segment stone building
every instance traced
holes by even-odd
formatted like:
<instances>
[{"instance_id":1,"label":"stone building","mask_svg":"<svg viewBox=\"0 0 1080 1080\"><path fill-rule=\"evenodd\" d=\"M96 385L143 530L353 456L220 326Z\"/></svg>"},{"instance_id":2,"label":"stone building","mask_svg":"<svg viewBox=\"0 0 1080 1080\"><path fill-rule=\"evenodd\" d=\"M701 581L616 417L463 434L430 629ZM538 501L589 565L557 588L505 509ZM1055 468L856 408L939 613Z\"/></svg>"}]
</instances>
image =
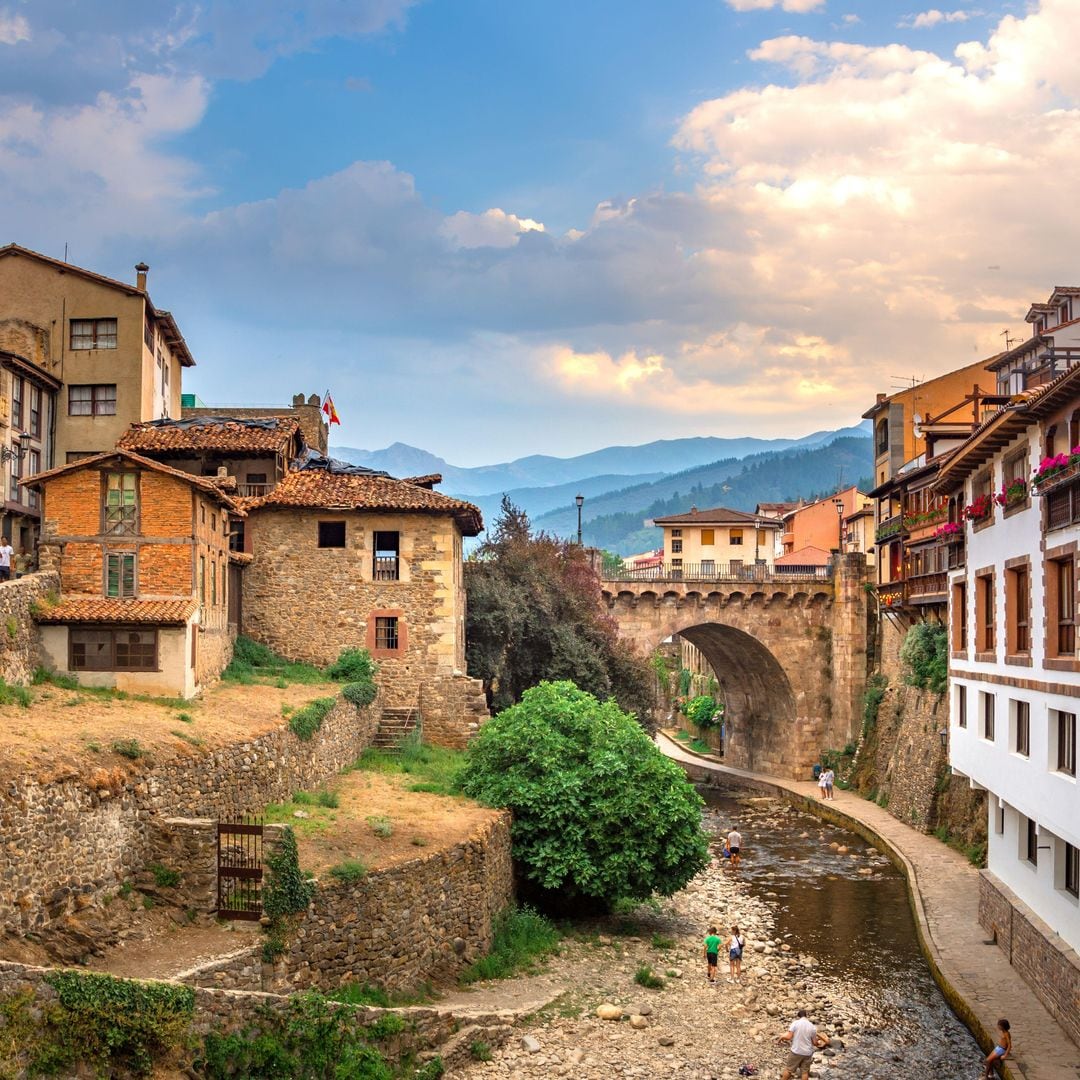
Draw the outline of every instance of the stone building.
<instances>
[{"instance_id":1,"label":"stone building","mask_svg":"<svg viewBox=\"0 0 1080 1080\"><path fill-rule=\"evenodd\" d=\"M195 394L183 394L181 419L202 419L257 420L275 417L291 417L297 421L307 446L321 454L328 453L329 426L324 413L322 400L318 394L305 395L301 393L293 396L291 406L206 406Z\"/></svg>"},{"instance_id":2,"label":"stone building","mask_svg":"<svg viewBox=\"0 0 1080 1080\"><path fill-rule=\"evenodd\" d=\"M229 514L243 513L217 482L185 473L124 450L97 455L44 472L24 483L42 492L44 520L41 547L41 568L59 570L61 586L57 603L39 606L35 617L40 626L43 657L53 670L77 677L84 684L162 695L190 697L220 673L230 659L232 635L229 626Z\"/></svg>"},{"instance_id":3,"label":"stone building","mask_svg":"<svg viewBox=\"0 0 1080 1080\"><path fill-rule=\"evenodd\" d=\"M4 471L5 530L17 546L32 547L40 515L33 488L20 487L19 480L41 470L111 449L131 423L180 414L181 372L195 363L172 314L154 306L147 291L147 265L137 264L135 283L121 282L13 244L0 247L0 445L16 452Z\"/></svg>"},{"instance_id":4,"label":"stone building","mask_svg":"<svg viewBox=\"0 0 1080 1080\"><path fill-rule=\"evenodd\" d=\"M248 513L245 536L251 559L243 574L243 631L285 656L325 666L347 647L367 648L380 666L379 680L386 707L412 710L421 717L425 739L454 745L464 742L470 725L487 715L481 683L465 676L463 538L478 535L483 526L480 512L474 505L434 492L437 475L403 480L309 453L269 494L240 501Z\"/></svg>"},{"instance_id":5,"label":"stone building","mask_svg":"<svg viewBox=\"0 0 1080 1080\"><path fill-rule=\"evenodd\" d=\"M1016 365L1004 374L1013 396L942 463L934 489L949 502L960 528L956 545L963 554L948 572L950 651L949 759L953 770L988 795L988 857L980 888L980 921L1063 1025L1080 1042L1080 789L1077 785L1077 717L1080 712L1080 654L1077 650L1078 556L1080 549L1080 364L1047 382L1023 369L1022 350L1014 350ZM1046 344L1038 346L1044 368L1062 359Z\"/></svg>"}]
</instances>

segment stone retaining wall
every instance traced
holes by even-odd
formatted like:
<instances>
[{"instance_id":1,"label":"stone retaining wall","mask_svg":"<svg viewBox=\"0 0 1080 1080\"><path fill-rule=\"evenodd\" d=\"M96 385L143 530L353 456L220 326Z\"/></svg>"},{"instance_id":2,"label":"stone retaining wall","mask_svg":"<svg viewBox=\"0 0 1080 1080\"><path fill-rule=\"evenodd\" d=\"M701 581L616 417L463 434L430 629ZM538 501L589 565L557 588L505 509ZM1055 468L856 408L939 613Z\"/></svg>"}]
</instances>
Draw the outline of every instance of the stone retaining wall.
<instances>
[{"instance_id":1,"label":"stone retaining wall","mask_svg":"<svg viewBox=\"0 0 1080 1080\"><path fill-rule=\"evenodd\" d=\"M42 930L74 909L85 907L154 860L181 867L184 852L162 857L155 827L164 816L216 817L254 812L299 790L318 786L356 759L372 741L382 711L378 701L361 710L340 698L311 741L303 742L284 725L260 737L158 767L152 763L100 773L90 787L85 780L69 779L47 784L23 777L12 778L0 791L0 934Z\"/></svg>"},{"instance_id":2,"label":"stone retaining wall","mask_svg":"<svg viewBox=\"0 0 1080 1080\"><path fill-rule=\"evenodd\" d=\"M441 984L453 981L462 970L491 949L494 918L511 903L513 896L509 812L493 812L492 819L462 842L431 855L373 872L357 883L320 882L314 902L292 935L286 955L274 965L268 988L280 991L337 987L343 979L376 984L393 991L414 989L426 982Z\"/></svg>"},{"instance_id":3,"label":"stone retaining wall","mask_svg":"<svg viewBox=\"0 0 1080 1080\"><path fill-rule=\"evenodd\" d=\"M59 590L59 575L54 571L39 571L10 582L0 583L0 676L9 683L29 684L34 669L41 663L38 629L32 618L32 607L43 600L48 593L56 594Z\"/></svg>"},{"instance_id":4,"label":"stone retaining wall","mask_svg":"<svg viewBox=\"0 0 1080 1080\"><path fill-rule=\"evenodd\" d=\"M979 899L979 924L994 936L997 944L1046 1008L1073 1040L1080 1046L1080 958L1074 950L1065 946L1060 937L1013 893L1007 886L987 869L980 874Z\"/></svg>"}]
</instances>

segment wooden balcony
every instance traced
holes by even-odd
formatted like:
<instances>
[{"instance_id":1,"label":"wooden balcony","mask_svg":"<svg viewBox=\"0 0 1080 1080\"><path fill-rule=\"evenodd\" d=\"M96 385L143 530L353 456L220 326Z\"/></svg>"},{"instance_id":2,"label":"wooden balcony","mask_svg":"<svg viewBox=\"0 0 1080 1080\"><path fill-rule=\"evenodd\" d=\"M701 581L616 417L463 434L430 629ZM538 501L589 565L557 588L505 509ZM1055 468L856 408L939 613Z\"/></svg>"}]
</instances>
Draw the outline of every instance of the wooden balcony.
<instances>
[{"instance_id":1,"label":"wooden balcony","mask_svg":"<svg viewBox=\"0 0 1080 1080\"><path fill-rule=\"evenodd\" d=\"M605 571L601 575L604 581L707 582L782 582L831 580L833 565L787 565L775 566L763 562L758 564L702 562L677 566L667 563L657 566Z\"/></svg>"},{"instance_id":2,"label":"wooden balcony","mask_svg":"<svg viewBox=\"0 0 1080 1080\"><path fill-rule=\"evenodd\" d=\"M926 574L912 575L906 581L906 601L911 604L941 603L947 599L948 581L948 575L944 571Z\"/></svg>"},{"instance_id":3,"label":"wooden balcony","mask_svg":"<svg viewBox=\"0 0 1080 1080\"><path fill-rule=\"evenodd\" d=\"M903 532L903 519L901 514L895 514L879 523L875 532L875 543L879 543L900 537Z\"/></svg>"},{"instance_id":4,"label":"wooden balcony","mask_svg":"<svg viewBox=\"0 0 1080 1080\"><path fill-rule=\"evenodd\" d=\"M269 493L272 489L273 485L266 483L238 483L238 492L241 497L260 497Z\"/></svg>"}]
</instances>

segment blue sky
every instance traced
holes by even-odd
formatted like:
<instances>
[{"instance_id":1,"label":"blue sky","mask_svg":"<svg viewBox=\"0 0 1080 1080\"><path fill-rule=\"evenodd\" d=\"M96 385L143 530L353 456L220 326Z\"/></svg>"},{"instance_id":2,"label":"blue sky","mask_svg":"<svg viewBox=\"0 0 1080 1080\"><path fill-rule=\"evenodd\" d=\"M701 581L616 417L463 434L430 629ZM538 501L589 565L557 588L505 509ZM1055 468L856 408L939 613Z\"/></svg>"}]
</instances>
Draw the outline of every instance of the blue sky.
<instances>
[{"instance_id":1,"label":"blue sky","mask_svg":"<svg viewBox=\"0 0 1080 1080\"><path fill-rule=\"evenodd\" d=\"M1077 0L930 7L879 0L685 0L681 3L410 0L180 2L0 0L0 240L25 244L124 279L145 258L155 302L174 311L199 362L185 384L208 402L286 402L294 392L332 390L344 423L334 441L372 449L400 439L464 464L695 434L791 435L851 423L894 375L930 376L994 351L1001 328L1020 330L1027 304L1072 281L1073 223L1051 220L1039 208L1074 201L1068 180L1078 164Z\"/></svg>"}]
</instances>

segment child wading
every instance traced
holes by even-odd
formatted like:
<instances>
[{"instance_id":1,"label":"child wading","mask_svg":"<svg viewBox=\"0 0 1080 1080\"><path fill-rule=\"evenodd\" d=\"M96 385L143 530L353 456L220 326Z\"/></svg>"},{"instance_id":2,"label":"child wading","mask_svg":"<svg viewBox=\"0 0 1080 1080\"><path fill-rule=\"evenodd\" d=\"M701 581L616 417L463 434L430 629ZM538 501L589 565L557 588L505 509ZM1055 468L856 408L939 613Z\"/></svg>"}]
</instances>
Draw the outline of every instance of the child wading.
<instances>
[{"instance_id":1,"label":"child wading","mask_svg":"<svg viewBox=\"0 0 1080 1080\"><path fill-rule=\"evenodd\" d=\"M1000 1067L1000 1063L1012 1052L1012 1040L1009 1020L1002 1018L997 1021L997 1043L992 1051L985 1060L985 1078L989 1080L997 1075L997 1071Z\"/></svg>"},{"instance_id":2,"label":"child wading","mask_svg":"<svg viewBox=\"0 0 1080 1080\"><path fill-rule=\"evenodd\" d=\"M730 976L735 981L739 981L741 974L741 959L743 951L743 943L738 926L731 926L731 936L727 943L729 959Z\"/></svg>"},{"instance_id":3,"label":"child wading","mask_svg":"<svg viewBox=\"0 0 1080 1080\"><path fill-rule=\"evenodd\" d=\"M708 934L704 940L704 953L707 964L707 981L715 982L718 960L718 956L721 940L717 933L716 926L710 926Z\"/></svg>"}]
</instances>

